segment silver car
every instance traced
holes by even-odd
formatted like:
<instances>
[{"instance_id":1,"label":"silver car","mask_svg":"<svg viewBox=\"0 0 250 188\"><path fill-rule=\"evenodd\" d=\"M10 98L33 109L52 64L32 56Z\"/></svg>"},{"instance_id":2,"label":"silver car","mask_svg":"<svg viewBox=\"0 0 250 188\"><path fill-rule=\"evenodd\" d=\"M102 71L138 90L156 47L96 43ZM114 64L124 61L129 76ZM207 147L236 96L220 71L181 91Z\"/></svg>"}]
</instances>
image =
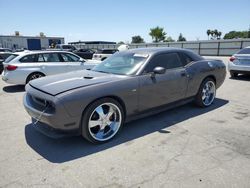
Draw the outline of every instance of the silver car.
<instances>
[{"instance_id":1,"label":"silver car","mask_svg":"<svg viewBox=\"0 0 250 188\"><path fill-rule=\"evenodd\" d=\"M235 54L230 58L230 61L228 65L228 69L230 73L231 77L236 77L240 74L250 74L250 46L247 47L241 50Z\"/></svg>"}]
</instances>

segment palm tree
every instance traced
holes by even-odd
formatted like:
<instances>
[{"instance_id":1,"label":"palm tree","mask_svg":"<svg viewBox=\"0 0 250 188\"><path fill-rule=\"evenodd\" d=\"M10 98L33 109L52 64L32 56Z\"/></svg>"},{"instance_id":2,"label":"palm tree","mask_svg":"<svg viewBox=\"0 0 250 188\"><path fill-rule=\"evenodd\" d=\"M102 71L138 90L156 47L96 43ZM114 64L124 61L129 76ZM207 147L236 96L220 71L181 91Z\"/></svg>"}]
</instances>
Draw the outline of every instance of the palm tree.
<instances>
[{"instance_id":1,"label":"palm tree","mask_svg":"<svg viewBox=\"0 0 250 188\"><path fill-rule=\"evenodd\" d=\"M222 34L222 32L218 32L217 40L218 39L220 39Z\"/></svg>"},{"instance_id":2,"label":"palm tree","mask_svg":"<svg viewBox=\"0 0 250 188\"><path fill-rule=\"evenodd\" d=\"M211 39L215 38L214 37L215 32L212 30L210 31Z\"/></svg>"},{"instance_id":3,"label":"palm tree","mask_svg":"<svg viewBox=\"0 0 250 188\"><path fill-rule=\"evenodd\" d=\"M207 31L208 39L209 41L209 35L211 34L211 30L209 28Z\"/></svg>"},{"instance_id":4,"label":"palm tree","mask_svg":"<svg viewBox=\"0 0 250 188\"><path fill-rule=\"evenodd\" d=\"M218 30L216 28L214 31L214 39L217 39L218 37Z\"/></svg>"}]
</instances>

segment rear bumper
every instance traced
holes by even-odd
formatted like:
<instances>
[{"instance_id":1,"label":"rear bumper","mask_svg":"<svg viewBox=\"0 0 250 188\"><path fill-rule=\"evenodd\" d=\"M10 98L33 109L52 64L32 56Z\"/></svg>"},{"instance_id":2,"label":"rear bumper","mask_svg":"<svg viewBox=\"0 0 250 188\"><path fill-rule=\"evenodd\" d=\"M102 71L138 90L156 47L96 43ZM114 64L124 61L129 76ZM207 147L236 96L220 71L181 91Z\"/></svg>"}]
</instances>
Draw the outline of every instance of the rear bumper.
<instances>
[{"instance_id":1,"label":"rear bumper","mask_svg":"<svg viewBox=\"0 0 250 188\"><path fill-rule=\"evenodd\" d=\"M231 62L229 62L228 65L228 70L231 71L238 72L236 71L241 72L250 72L250 66L242 65L237 65Z\"/></svg>"},{"instance_id":2,"label":"rear bumper","mask_svg":"<svg viewBox=\"0 0 250 188\"><path fill-rule=\"evenodd\" d=\"M2 75L1 73L2 79L2 80L6 82L7 83L12 84L25 85L26 83L26 78L25 76L27 75L17 74L16 73L3 70Z\"/></svg>"}]
</instances>

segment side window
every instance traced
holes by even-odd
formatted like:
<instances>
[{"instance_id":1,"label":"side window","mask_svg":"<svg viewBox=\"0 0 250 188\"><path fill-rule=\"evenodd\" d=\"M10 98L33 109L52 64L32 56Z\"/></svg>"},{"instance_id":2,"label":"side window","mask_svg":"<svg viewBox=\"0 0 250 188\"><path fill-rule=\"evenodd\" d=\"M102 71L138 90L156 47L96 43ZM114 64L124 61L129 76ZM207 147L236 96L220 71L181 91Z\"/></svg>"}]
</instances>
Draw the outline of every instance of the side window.
<instances>
[{"instance_id":1,"label":"side window","mask_svg":"<svg viewBox=\"0 0 250 188\"><path fill-rule=\"evenodd\" d=\"M38 56L34 54L32 55L27 55L20 59L19 61L25 63L33 62L37 62L37 58L35 57Z\"/></svg>"},{"instance_id":2,"label":"side window","mask_svg":"<svg viewBox=\"0 0 250 188\"><path fill-rule=\"evenodd\" d=\"M183 66L182 62L181 62L179 57L177 53L169 53L165 54L161 54L154 57L153 58L148 64L146 67L145 72L152 72L154 68L160 66L158 67L163 67L167 69L171 69L181 67Z\"/></svg>"},{"instance_id":3,"label":"side window","mask_svg":"<svg viewBox=\"0 0 250 188\"><path fill-rule=\"evenodd\" d=\"M43 55L44 61L47 62L60 62L60 59L57 53L46 53L44 54Z\"/></svg>"},{"instance_id":4,"label":"side window","mask_svg":"<svg viewBox=\"0 0 250 188\"><path fill-rule=\"evenodd\" d=\"M78 57L68 53L61 53L62 58L64 62L78 62L80 59Z\"/></svg>"},{"instance_id":5,"label":"side window","mask_svg":"<svg viewBox=\"0 0 250 188\"><path fill-rule=\"evenodd\" d=\"M38 57L38 62L44 62L44 59L42 54L39 54Z\"/></svg>"},{"instance_id":6,"label":"side window","mask_svg":"<svg viewBox=\"0 0 250 188\"><path fill-rule=\"evenodd\" d=\"M182 52L180 52L178 53L182 62L184 66L193 61L193 59L186 54Z\"/></svg>"}]
</instances>

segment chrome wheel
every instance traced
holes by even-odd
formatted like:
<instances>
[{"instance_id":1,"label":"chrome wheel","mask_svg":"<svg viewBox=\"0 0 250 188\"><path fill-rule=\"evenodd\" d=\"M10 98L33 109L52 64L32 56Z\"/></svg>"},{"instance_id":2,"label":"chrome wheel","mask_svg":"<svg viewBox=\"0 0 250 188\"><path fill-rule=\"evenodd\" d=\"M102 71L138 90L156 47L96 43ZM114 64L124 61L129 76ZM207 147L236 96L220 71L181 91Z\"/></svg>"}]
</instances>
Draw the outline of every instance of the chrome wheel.
<instances>
[{"instance_id":1,"label":"chrome wheel","mask_svg":"<svg viewBox=\"0 0 250 188\"><path fill-rule=\"evenodd\" d=\"M118 131L121 125L122 121L122 115L120 110L119 107L112 103L103 103L94 109L94 111L92 112L88 121L88 129L91 136L96 140L101 141L105 141L111 139Z\"/></svg>"},{"instance_id":2,"label":"chrome wheel","mask_svg":"<svg viewBox=\"0 0 250 188\"><path fill-rule=\"evenodd\" d=\"M205 106L207 106L211 105L214 100L216 94L216 90L215 85L213 81L209 81L205 83L203 88L202 91L202 101Z\"/></svg>"}]
</instances>

